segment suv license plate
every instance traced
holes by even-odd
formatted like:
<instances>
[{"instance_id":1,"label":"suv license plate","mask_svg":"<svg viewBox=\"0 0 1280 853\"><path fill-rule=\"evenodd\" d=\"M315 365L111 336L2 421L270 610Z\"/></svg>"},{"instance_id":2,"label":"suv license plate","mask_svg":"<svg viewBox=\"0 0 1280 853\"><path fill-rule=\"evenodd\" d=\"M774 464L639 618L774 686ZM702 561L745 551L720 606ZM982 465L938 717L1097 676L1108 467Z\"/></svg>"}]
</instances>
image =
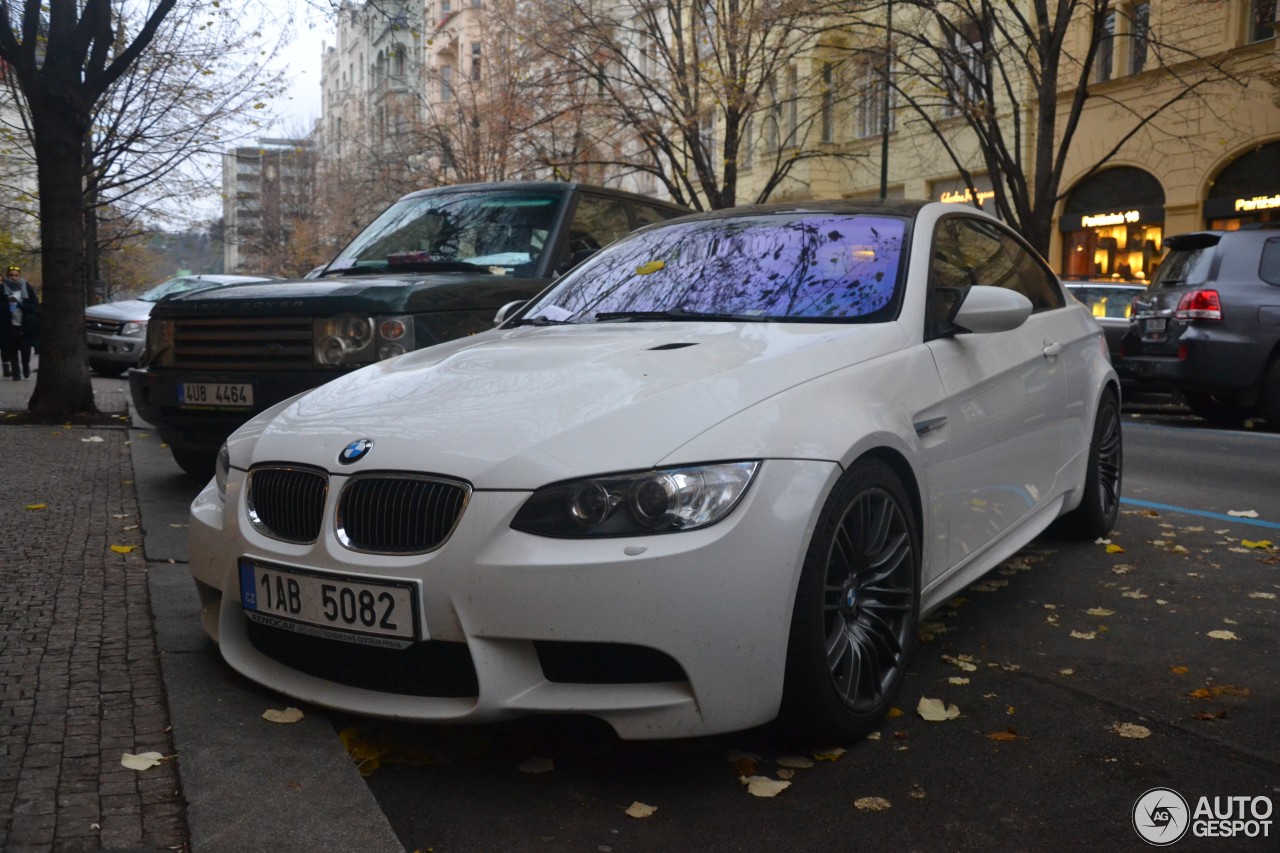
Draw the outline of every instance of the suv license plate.
<instances>
[{"instance_id":1,"label":"suv license plate","mask_svg":"<svg viewBox=\"0 0 1280 853\"><path fill-rule=\"evenodd\" d=\"M181 383L178 387L178 404L183 407L251 408L254 403L253 385L249 383Z\"/></svg>"},{"instance_id":2,"label":"suv license plate","mask_svg":"<svg viewBox=\"0 0 1280 853\"><path fill-rule=\"evenodd\" d=\"M242 558L239 563L241 602L247 616L257 622L291 631L348 642L394 648L402 648L419 639L416 585L409 581L380 581L358 580L346 576L312 573Z\"/></svg>"},{"instance_id":3,"label":"suv license plate","mask_svg":"<svg viewBox=\"0 0 1280 853\"><path fill-rule=\"evenodd\" d=\"M1143 337L1162 337L1166 334L1167 322L1167 318L1158 318L1146 319L1142 321Z\"/></svg>"}]
</instances>

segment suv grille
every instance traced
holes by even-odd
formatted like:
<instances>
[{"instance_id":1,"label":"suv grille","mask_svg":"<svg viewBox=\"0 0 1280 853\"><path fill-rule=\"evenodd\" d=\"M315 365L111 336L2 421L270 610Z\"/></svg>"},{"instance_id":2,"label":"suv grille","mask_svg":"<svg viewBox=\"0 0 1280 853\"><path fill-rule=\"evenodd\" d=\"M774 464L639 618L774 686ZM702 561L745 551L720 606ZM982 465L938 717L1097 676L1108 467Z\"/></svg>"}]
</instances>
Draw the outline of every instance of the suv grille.
<instances>
[{"instance_id":1,"label":"suv grille","mask_svg":"<svg viewBox=\"0 0 1280 853\"><path fill-rule=\"evenodd\" d=\"M197 318L179 319L174 322L173 367L181 369L283 370L312 369L312 318L235 317L231 318Z\"/></svg>"},{"instance_id":2,"label":"suv grille","mask_svg":"<svg viewBox=\"0 0 1280 853\"><path fill-rule=\"evenodd\" d=\"M284 541L299 543L313 543L320 534L328 483L327 476L322 472L308 469L269 466L255 468L249 472L247 492L247 506L249 518L255 529L267 536Z\"/></svg>"},{"instance_id":3,"label":"suv grille","mask_svg":"<svg viewBox=\"0 0 1280 853\"><path fill-rule=\"evenodd\" d=\"M94 333L112 335L118 335L123 325L121 322L109 320L86 317L85 321L86 331Z\"/></svg>"},{"instance_id":4,"label":"suv grille","mask_svg":"<svg viewBox=\"0 0 1280 853\"><path fill-rule=\"evenodd\" d=\"M337 531L340 541L351 550L387 554L409 554L430 551L442 545L454 528L469 498L469 489L465 484L417 475L379 474L353 477L339 496L337 515Z\"/></svg>"}]
</instances>

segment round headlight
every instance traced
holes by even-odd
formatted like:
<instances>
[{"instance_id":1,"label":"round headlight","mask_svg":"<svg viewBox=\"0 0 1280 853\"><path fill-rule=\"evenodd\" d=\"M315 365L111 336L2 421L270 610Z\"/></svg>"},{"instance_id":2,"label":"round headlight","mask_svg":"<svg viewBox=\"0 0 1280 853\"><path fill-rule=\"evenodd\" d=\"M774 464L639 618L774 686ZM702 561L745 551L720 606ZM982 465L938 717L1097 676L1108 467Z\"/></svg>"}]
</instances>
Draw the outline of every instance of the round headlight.
<instances>
[{"instance_id":1,"label":"round headlight","mask_svg":"<svg viewBox=\"0 0 1280 853\"><path fill-rule=\"evenodd\" d=\"M348 318L344 324L343 335L350 340L353 349L362 349L370 343L373 335L373 326L369 318L359 317Z\"/></svg>"},{"instance_id":2,"label":"round headlight","mask_svg":"<svg viewBox=\"0 0 1280 853\"><path fill-rule=\"evenodd\" d=\"M316 358L319 363L332 366L342 364L346 353L346 344L342 339L332 334L321 339L316 346Z\"/></svg>"},{"instance_id":3,"label":"round headlight","mask_svg":"<svg viewBox=\"0 0 1280 853\"><path fill-rule=\"evenodd\" d=\"M393 343L382 343L378 349L378 356L379 360L383 360L396 357L402 355L406 352L405 348L401 344Z\"/></svg>"},{"instance_id":4,"label":"round headlight","mask_svg":"<svg viewBox=\"0 0 1280 853\"><path fill-rule=\"evenodd\" d=\"M669 474L638 482L633 489L631 497L631 507L638 520L649 526L658 526L671 519L679 508L678 489Z\"/></svg>"},{"instance_id":5,"label":"round headlight","mask_svg":"<svg viewBox=\"0 0 1280 853\"><path fill-rule=\"evenodd\" d=\"M611 495L604 487L596 483L588 483L574 492L570 497L569 510L576 522L585 527L593 527L605 521L611 513L614 505Z\"/></svg>"}]
</instances>

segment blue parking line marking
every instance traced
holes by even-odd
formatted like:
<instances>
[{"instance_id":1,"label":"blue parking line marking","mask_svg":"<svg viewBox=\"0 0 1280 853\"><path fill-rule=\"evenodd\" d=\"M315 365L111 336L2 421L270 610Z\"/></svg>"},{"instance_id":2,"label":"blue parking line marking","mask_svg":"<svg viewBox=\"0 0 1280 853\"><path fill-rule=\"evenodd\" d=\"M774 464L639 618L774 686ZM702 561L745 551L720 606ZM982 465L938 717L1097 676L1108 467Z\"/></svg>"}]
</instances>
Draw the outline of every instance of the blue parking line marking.
<instances>
[{"instance_id":1,"label":"blue parking line marking","mask_svg":"<svg viewBox=\"0 0 1280 853\"><path fill-rule=\"evenodd\" d=\"M1135 506L1208 518L1234 523L1240 523L1272 529L1280 530L1280 522L1274 522L1243 517L1231 516L1226 514L1193 509L1158 503L1126 498L1121 498L1121 503Z\"/></svg>"}]
</instances>

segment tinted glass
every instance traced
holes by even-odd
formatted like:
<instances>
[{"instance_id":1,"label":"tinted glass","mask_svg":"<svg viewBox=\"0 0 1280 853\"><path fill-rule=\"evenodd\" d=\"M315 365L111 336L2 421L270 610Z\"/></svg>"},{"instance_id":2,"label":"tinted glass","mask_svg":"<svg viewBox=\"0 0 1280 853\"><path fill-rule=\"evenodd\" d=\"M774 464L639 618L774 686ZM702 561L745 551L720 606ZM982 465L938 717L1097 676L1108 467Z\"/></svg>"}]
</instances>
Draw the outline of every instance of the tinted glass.
<instances>
[{"instance_id":1,"label":"tinted glass","mask_svg":"<svg viewBox=\"0 0 1280 853\"><path fill-rule=\"evenodd\" d=\"M1161 263L1152 280L1152 287L1169 287L1202 284L1208 277L1216 245L1200 248L1171 251Z\"/></svg>"},{"instance_id":2,"label":"tinted glass","mask_svg":"<svg viewBox=\"0 0 1280 853\"><path fill-rule=\"evenodd\" d=\"M981 220L954 217L942 220L937 230L930 270L931 288L965 289L974 285L1002 287L1021 293L1029 299L1037 312L1061 307L1066 303L1053 273L1016 239L997 225Z\"/></svg>"},{"instance_id":3,"label":"tinted glass","mask_svg":"<svg viewBox=\"0 0 1280 853\"><path fill-rule=\"evenodd\" d=\"M736 315L749 319L830 320L873 322L891 319L896 314L898 284L906 226L905 220L879 216L844 216L785 214L678 224L626 238L592 258L531 307L525 317L574 322L593 322L599 315L627 312L673 312L679 316Z\"/></svg>"},{"instance_id":4,"label":"tinted glass","mask_svg":"<svg viewBox=\"0 0 1280 853\"><path fill-rule=\"evenodd\" d=\"M470 192L466 193L439 193L403 200L390 207L348 245L327 268L327 273L357 267L377 271L392 265L419 265L428 270L431 264L463 263L483 268L500 267L514 275L530 275L544 247L563 196L557 194Z\"/></svg>"},{"instance_id":5,"label":"tinted glass","mask_svg":"<svg viewBox=\"0 0 1280 853\"><path fill-rule=\"evenodd\" d=\"M1264 244L1260 262L1259 275L1262 280L1271 284L1280 285L1280 238L1269 238Z\"/></svg>"}]
</instances>

